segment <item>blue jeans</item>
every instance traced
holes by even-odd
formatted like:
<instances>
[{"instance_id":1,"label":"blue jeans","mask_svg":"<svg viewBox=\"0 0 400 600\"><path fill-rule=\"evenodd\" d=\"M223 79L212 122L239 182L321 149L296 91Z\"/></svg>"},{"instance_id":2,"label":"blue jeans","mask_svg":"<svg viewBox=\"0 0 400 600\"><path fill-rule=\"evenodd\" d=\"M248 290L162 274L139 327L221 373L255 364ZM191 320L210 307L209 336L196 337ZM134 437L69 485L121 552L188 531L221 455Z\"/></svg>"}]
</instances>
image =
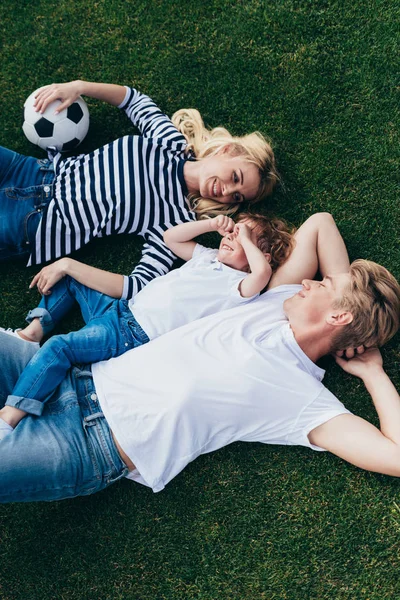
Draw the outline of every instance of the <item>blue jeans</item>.
<instances>
[{"instance_id":1,"label":"blue jeans","mask_svg":"<svg viewBox=\"0 0 400 600\"><path fill-rule=\"evenodd\" d=\"M13 258L27 258L31 252L34 245L34 239L36 231L43 213L52 198L53 190L54 171L52 162L47 159L41 160L21 155L0 146L0 262Z\"/></svg>"},{"instance_id":2,"label":"blue jeans","mask_svg":"<svg viewBox=\"0 0 400 600\"><path fill-rule=\"evenodd\" d=\"M127 475L128 471L117 450L111 432L99 405L89 366L82 369L73 368L55 391L40 418L29 416L22 420L11 434L5 437L0 443L0 503L58 500L95 493ZM18 377L36 350L32 345L0 331L0 362L1 384L0 408L4 405L4 399L12 390Z\"/></svg>"},{"instance_id":3,"label":"blue jeans","mask_svg":"<svg viewBox=\"0 0 400 600\"><path fill-rule=\"evenodd\" d=\"M89 288L68 276L62 279L54 286L50 295L43 296L38 308L30 311L27 321L38 316L45 334L52 329L63 317L76 302L80 305L83 317L86 324L82 329L63 335L54 336L48 340L31 360L8 397L5 403L35 415L41 415L44 407L44 401L62 381L73 364L96 362L118 356L127 351L148 342L149 338L134 318L126 301L112 298Z\"/></svg>"}]
</instances>

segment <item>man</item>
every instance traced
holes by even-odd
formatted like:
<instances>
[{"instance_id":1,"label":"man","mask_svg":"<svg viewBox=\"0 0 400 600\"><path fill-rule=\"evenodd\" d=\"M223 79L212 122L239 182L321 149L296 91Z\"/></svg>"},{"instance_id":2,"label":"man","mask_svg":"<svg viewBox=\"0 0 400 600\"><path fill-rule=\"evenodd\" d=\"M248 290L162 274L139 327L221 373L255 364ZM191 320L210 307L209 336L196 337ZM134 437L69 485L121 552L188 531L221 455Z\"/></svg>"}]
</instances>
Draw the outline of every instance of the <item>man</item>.
<instances>
[{"instance_id":1,"label":"man","mask_svg":"<svg viewBox=\"0 0 400 600\"><path fill-rule=\"evenodd\" d=\"M400 401L395 389L383 369L379 350L370 350L349 360L336 359L343 368L363 380L374 401L381 423L381 431L351 413L321 383L324 372L314 364L322 355L342 348L381 345L395 333L399 326L400 286L384 268L367 261L357 261L350 267L343 241L330 215L320 214L310 218L296 233L296 247L290 258L273 276L267 293L250 305L208 317L171 332L118 358L74 371L56 391L41 418L27 417L0 445L0 502L58 499L93 493L123 476L128 476L159 491L191 461L199 455L238 440L285 444L299 444L318 450L329 450L360 467L396 476L400 474ZM3 395L7 393L24 363L22 352L33 354L35 349L26 349L28 343L3 334L12 348L0 361L8 360ZM318 262L323 281L312 281Z\"/></svg>"}]
</instances>

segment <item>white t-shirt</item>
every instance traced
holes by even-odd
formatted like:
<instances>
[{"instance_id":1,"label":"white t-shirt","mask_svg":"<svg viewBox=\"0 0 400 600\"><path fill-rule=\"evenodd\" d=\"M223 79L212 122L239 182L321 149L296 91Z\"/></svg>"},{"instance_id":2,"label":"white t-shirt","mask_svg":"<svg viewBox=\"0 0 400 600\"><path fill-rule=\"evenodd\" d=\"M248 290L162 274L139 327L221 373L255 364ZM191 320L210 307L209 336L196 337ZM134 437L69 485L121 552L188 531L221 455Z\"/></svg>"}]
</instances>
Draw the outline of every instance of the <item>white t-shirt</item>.
<instances>
[{"instance_id":1,"label":"white t-shirt","mask_svg":"<svg viewBox=\"0 0 400 600\"><path fill-rule=\"evenodd\" d=\"M302 288L297 285L286 285L271 290L247 306L232 309L189 324L119 357L93 365L94 382L104 414L118 442L137 468L128 477L153 488L155 492L159 491L191 461L201 454L216 450L235 441L254 441L272 444L297 444L320 450L311 444L307 436L310 431L333 417L348 412L339 400L321 384L324 372L305 355L298 345L283 311L283 302Z\"/></svg>"},{"instance_id":2,"label":"white t-shirt","mask_svg":"<svg viewBox=\"0 0 400 600\"><path fill-rule=\"evenodd\" d=\"M226 266L217 259L218 250L212 249L196 244L192 258L181 267L153 280L129 301L129 306L135 318L151 340L176 328L206 316L247 303L256 298L259 294L249 298L242 298L238 288L240 283L246 276L245 272Z\"/></svg>"}]
</instances>

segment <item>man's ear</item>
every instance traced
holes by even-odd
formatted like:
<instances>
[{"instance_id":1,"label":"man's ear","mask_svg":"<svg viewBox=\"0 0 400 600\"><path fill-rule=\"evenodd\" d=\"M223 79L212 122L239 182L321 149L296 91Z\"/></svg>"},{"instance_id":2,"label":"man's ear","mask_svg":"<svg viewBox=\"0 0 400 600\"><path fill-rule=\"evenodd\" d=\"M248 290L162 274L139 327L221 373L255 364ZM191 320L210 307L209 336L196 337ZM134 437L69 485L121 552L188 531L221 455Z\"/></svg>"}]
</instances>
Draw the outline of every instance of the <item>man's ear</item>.
<instances>
[{"instance_id":1,"label":"man's ear","mask_svg":"<svg viewBox=\"0 0 400 600\"><path fill-rule=\"evenodd\" d=\"M264 253L263 252L264 256L269 263L271 262L271 254L269 253Z\"/></svg>"},{"instance_id":2,"label":"man's ear","mask_svg":"<svg viewBox=\"0 0 400 600\"><path fill-rule=\"evenodd\" d=\"M334 313L330 313L326 320L328 324L332 325L333 326L341 326L350 324L353 320L353 316L351 312L345 311L341 312L339 311Z\"/></svg>"}]
</instances>

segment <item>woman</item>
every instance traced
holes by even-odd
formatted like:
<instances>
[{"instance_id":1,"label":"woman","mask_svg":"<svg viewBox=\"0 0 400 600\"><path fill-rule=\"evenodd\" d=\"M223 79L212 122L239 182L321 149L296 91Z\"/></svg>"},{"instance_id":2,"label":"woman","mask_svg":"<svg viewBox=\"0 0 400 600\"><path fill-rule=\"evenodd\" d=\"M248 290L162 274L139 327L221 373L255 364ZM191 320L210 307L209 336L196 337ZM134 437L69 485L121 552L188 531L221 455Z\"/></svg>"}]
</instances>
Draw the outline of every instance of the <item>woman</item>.
<instances>
[{"instance_id":1,"label":"woman","mask_svg":"<svg viewBox=\"0 0 400 600\"><path fill-rule=\"evenodd\" d=\"M5 149L0 150L1 213L0 218L0 259L30 255L28 265L39 264L72 253L96 237L124 233L137 233L145 238L142 259L129 277L116 274L112 290L102 284L101 271L93 288L113 296L129 299L153 278L168 271L175 257L163 242L163 231L179 223L205 217L234 213L242 202L256 202L271 192L277 180L274 157L271 147L260 134L255 133L235 139L224 129L206 130L198 111L179 111L174 118L175 126L148 97L133 89L117 85L76 81L62 84L54 84L40 89L36 98L36 109L41 112L56 99L62 99L59 111L70 105L81 94L106 101L123 109L140 132L142 136L125 136L89 154L63 160L58 152L51 161L24 157Z\"/></svg>"}]
</instances>

